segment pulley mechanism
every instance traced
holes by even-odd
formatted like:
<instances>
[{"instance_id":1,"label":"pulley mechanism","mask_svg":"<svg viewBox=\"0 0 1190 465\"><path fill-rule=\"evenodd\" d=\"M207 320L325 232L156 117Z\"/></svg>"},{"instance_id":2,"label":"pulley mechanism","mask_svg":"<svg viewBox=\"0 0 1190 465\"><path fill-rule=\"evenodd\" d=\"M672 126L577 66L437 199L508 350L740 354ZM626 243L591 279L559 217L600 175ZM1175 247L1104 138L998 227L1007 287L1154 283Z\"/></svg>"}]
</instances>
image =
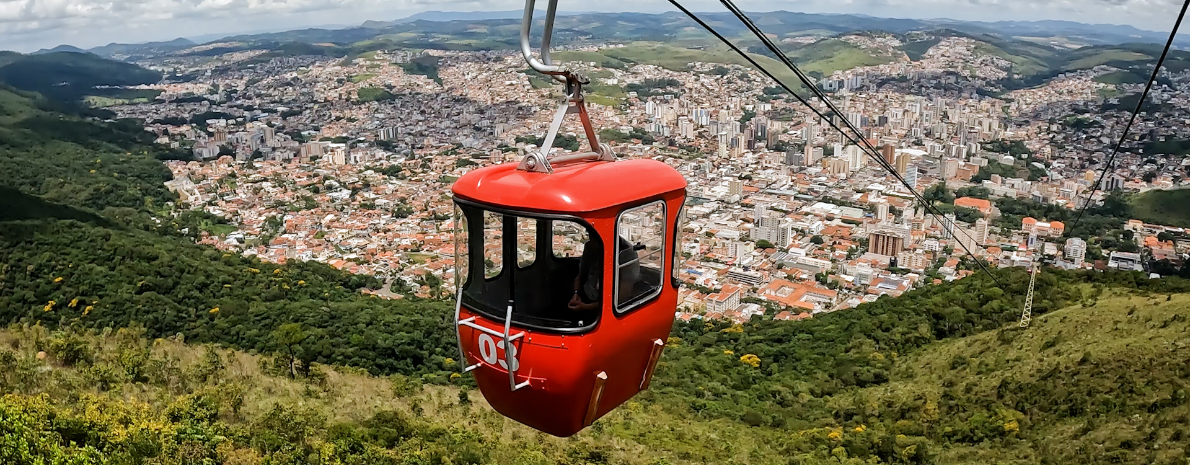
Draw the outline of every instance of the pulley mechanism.
<instances>
[{"instance_id":1,"label":"pulley mechanism","mask_svg":"<svg viewBox=\"0 0 1190 465\"><path fill-rule=\"evenodd\" d=\"M557 0L548 0L548 4L542 37L541 60L533 56L529 41L530 31L533 20L535 0L527 0L520 35L521 52L529 66L536 71L550 76L565 85L564 95L540 149L527 154L519 165L518 169L534 172L553 173L553 164L577 161L615 161L615 156L608 145L599 143L597 134L590 120L582 90L584 86L590 84L589 77L553 62L549 51L556 11ZM564 118L567 113L577 113L581 122L592 151L564 155L551 158L549 154Z\"/></svg>"}]
</instances>

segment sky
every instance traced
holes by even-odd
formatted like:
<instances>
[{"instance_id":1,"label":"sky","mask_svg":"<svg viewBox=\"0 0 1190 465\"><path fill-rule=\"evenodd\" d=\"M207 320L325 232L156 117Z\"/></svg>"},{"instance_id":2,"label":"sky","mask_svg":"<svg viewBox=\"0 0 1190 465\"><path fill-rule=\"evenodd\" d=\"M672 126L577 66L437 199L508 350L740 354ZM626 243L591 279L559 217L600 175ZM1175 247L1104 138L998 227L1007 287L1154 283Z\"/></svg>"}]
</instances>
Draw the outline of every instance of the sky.
<instances>
[{"instance_id":1,"label":"sky","mask_svg":"<svg viewBox=\"0 0 1190 465\"><path fill-rule=\"evenodd\" d=\"M461 1L435 0L0 0L0 50L32 51L64 44L87 48L110 43L138 43L173 39L178 37L212 39L214 35L280 31L312 27L345 27L358 25L367 20L394 20L425 11L502 11L524 9L524 3L516 0L483 0ZM911 18L945 18L982 21L1059 19L1089 23L1127 24L1143 29L1161 31L1171 28L1182 2L1175 0L738 0L736 5L747 11L785 10L812 13L857 13L880 17ZM559 4L560 11L630 11L655 13L676 10L665 0L640 1L608 0L585 2L562 0ZM721 4L712 0L681 0L682 4L694 11L724 11Z\"/></svg>"}]
</instances>

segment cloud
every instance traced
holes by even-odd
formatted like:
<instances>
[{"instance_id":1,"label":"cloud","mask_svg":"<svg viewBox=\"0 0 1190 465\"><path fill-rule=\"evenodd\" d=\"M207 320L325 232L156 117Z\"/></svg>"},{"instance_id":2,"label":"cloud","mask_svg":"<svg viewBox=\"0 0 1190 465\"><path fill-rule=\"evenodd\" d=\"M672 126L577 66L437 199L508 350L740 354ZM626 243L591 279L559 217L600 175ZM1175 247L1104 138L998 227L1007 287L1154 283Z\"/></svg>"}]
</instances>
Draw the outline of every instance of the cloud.
<instances>
[{"instance_id":1,"label":"cloud","mask_svg":"<svg viewBox=\"0 0 1190 465\"><path fill-rule=\"evenodd\" d=\"M0 48L29 49L67 43L87 47L115 41L138 42L220 33L273 30L333 24L354 25L370 19L390 20L426 10L487 11L521 9L524 3L516 0L472 0L463 2L446 0L0 0ZM786 10L812 12L864 13L875 16L980 20L1027 19L1066 19L1083 22L1124 23L1155 30L1169 28L1180 1L1175 0L760 0L752 0L740 5L751 11ZM610 0L593 3L562 0L561 10L636 11L655 12L672 9L665 0L646 1ZM722 5L713 0L686 0L682 3L696 11L723 11Z\"/></svg>"}]
</instances>

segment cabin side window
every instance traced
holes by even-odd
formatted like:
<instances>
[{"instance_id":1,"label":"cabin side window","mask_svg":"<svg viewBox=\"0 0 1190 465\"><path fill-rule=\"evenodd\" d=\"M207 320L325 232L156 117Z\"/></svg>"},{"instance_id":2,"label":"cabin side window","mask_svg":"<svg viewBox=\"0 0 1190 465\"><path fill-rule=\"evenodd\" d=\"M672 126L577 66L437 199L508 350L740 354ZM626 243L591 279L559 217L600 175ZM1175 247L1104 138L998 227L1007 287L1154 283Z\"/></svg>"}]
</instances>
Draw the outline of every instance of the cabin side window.
<instances>
[{"instance_id":1,"label":"cabin side window","mask_svg":"<svg viewBox=\"0 0 1190 465\"><path fill-rule=\"evenodd\" d=\"M470 264L469 261L470 256L468 252L468 231L467 218L456 205L454 212L454 230L453 228L454 240L455 260L454 264L455 286L456 292L465 283L469 277Z\"/></svg>"},{"instance_id":2,"label":"cabin side window","mask_svg":"<svg viewBox=\"0 0 1190 465\"><path fill-rule=\"evenodd\" d=\"M674 281L674 287L678 286L680 271L682 260L682 245L683 231L686 221L686 214L684 206L679 209L675 224L674 233L674 239L672 249L672 265L671 274Z\"/></svg>"},{"instance_id":3,"label":"cabin side window","mask_svg":"<svg viewBox=\"0 0 1190 465\"><path fill-rule=\"evenodd\" d=\"M667 220L664 201L657 201L624 211L620 215L616 223L617 239L615 262L615 282L614 295L617 313L624 313L659 295L662 283L664 254L666 243L665 233Z\"/></svg>"}]
</instances>

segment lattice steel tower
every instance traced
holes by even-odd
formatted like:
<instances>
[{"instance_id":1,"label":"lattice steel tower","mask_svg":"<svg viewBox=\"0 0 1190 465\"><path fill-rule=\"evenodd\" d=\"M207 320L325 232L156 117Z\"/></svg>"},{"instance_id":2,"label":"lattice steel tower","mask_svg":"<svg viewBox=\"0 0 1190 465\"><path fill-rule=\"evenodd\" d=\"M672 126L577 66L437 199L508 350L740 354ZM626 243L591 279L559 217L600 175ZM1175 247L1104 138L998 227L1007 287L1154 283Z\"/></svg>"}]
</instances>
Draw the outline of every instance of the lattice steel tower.
<instances>
[{"instance_id":1,"label":"lattice steel tower","mask_svg":"<svg viewBox=\"0 0 1190 465\"><path fill-rule=\"evenodd\" d=\"M1022 328L1027 328L1031 321L1031 312L1033 300L1035 280L1037 273L1036 265L1034 264L1030 266L1030 281L1025 303L1023 309L1019 326Z\"/></svg>"}]
</instances>

